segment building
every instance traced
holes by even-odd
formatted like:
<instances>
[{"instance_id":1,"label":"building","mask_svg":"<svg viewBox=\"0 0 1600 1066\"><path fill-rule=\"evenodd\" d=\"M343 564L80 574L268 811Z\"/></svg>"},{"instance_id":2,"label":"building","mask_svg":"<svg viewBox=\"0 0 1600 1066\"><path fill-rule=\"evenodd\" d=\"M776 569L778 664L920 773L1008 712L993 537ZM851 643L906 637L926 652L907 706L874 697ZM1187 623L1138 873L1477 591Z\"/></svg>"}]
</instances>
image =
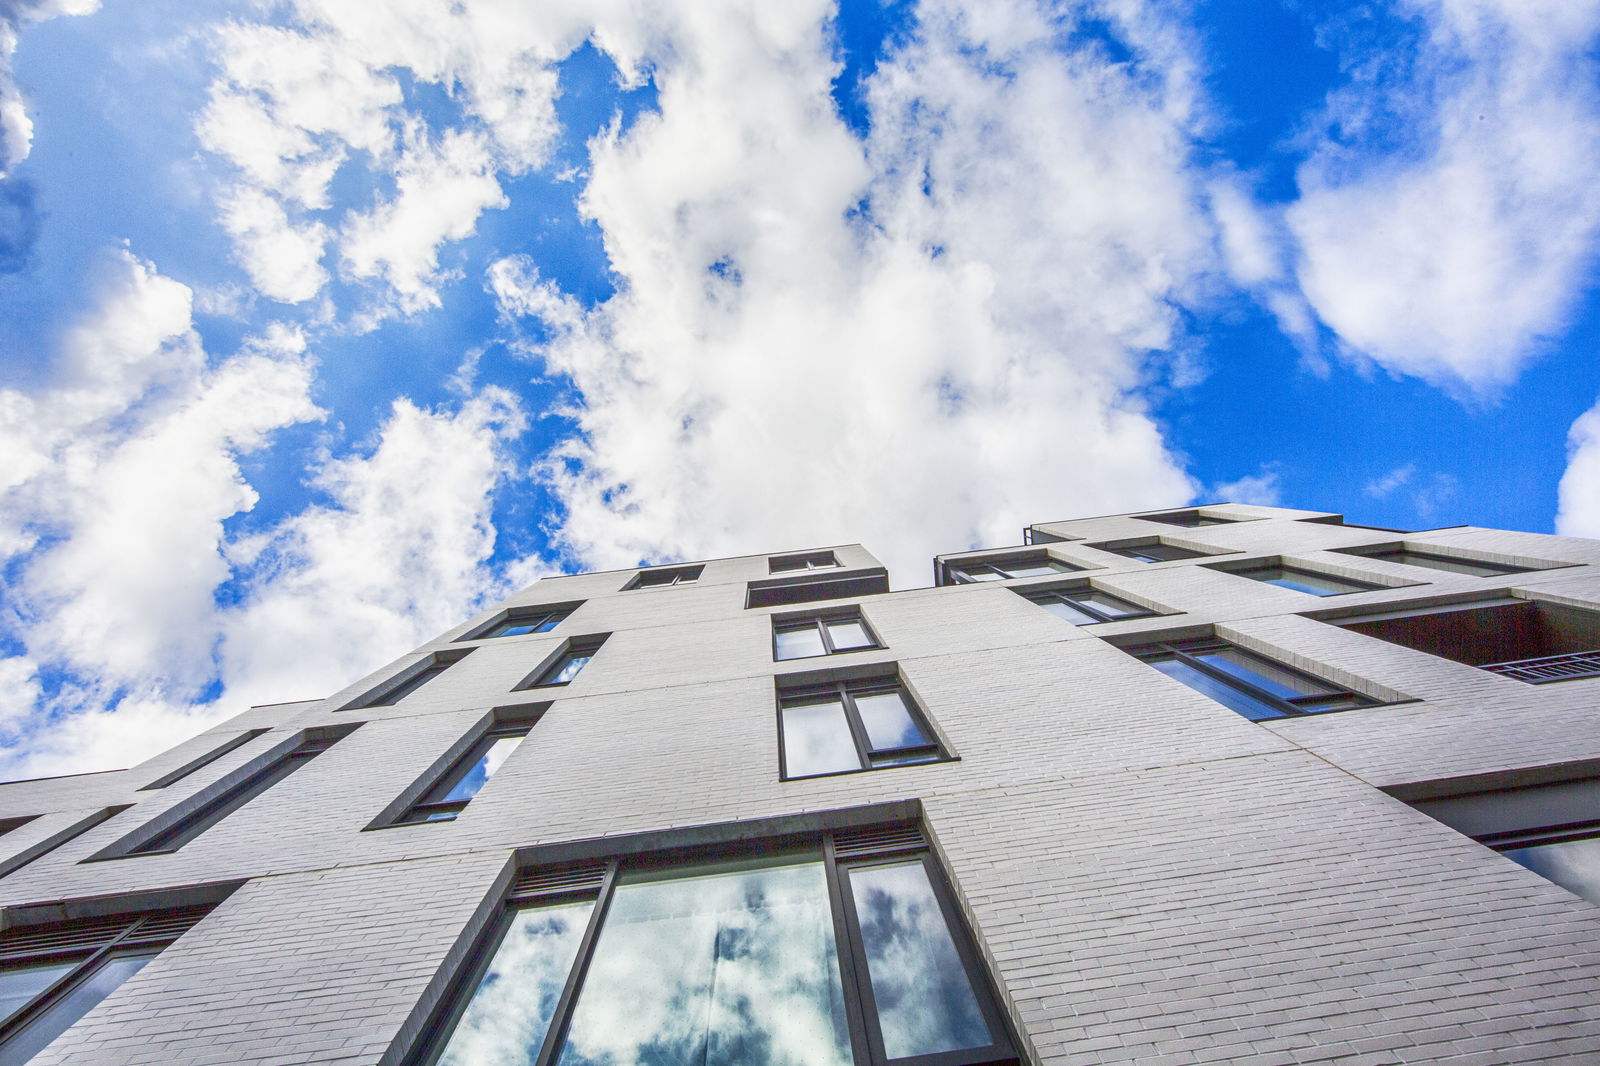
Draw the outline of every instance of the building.
<instances>
[{"instance_id":1,"label":"building","mask_svg":"<svg viewBox=\"0 0 1600 1066\"><path fill-rule=\"evenodd\" d=\"M992 1063L1291 1064L1600 1062L1600 796L1600 542L1464 527L1409 533L1351 525L1328 513L1224 505L1033 525L1022 546L941 556L934 586L891 593L884 570L860 545L547 579L325 700L259 707L130 770L0 785L0 1063L48 1066L670 1064Z\"/></svg>"}]
</instances>

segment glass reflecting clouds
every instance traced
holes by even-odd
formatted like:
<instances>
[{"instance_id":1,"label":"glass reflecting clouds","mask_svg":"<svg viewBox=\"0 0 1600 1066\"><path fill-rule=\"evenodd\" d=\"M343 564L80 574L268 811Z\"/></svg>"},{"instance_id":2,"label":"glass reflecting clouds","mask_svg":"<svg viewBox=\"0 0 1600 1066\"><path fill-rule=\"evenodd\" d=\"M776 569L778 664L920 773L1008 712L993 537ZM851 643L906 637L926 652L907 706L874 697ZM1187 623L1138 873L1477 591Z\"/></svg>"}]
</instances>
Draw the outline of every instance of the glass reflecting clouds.
<instances>
[{"instance_id":1,"label":"glass reflecting clouds","mask_svg":"<svg viewBox=\"0 0 1600 1066\"><path fill-rule=\"evenodd\" d=\"M36 996L73 968L77 963L69 961L34 965L0 971L0 1023L7 1022Z\"/></svg>"},{"instance_id":2,"label":"glass reflecting clouds","mask_svg":"<svg viewBox=\"0 0 1600 1066\"><path fill-rule=\"evenodd\" d=\"M797 777L859 769L860 763L842 702L834 701L786 706L782 708L783 750L786 776Z\"/></svg>"},{"instance_id":3,"label":"glass reflecting clouds","mask_svg":"<svg viewBox=\"0 0 1600 1066\"><path fill-rule=\"evenodd\" d=\"M1174 659L1149 661L1152 667L1251 720L1257 721L1287 717L1281 710L1197 669L1188 663Z\"/></svg>"},{"instance_id":4,"label":"glass reflecting clouds","mask_svg":"<svg viewBox=\"0 0 1600 1066\"><path fill-rule=\"evenodd\" d=\"M854 699L873 750L883 750L926 745L929 741L907 708L899 692L884 692L874 694L856 695Z\"/></svg>"},{"instance_id":5,"label":"glass reflecting clouds","mask_svg":"<svg viewBox=\"0 0 1600 1066\"><path fill-rule=\"evenodd\" d=\"M1312 595L1327 596L1367 590L1366 586L1306 570L1281 566L1273 566L1237 571L1239 575L1277 586Z\"/></svg>"},{"instance_id":6,"label":"glass reflecting clouds","mask_svg":"<svg viewBox=\"0 0 1600 1066\"><path fill-rule=\"evenodd\" d=\"M541 1049L558 999L568 977L593 905L593 900L518 910L440 1056L437 1066L531 1066Z\"/></svg>"},{"instance_id":7,"label":"glass reflecting clouds","mask_svg":"<svg viewBox=\"0 0 1600 1066\"><path fill-rule=\"evenodd\" d=\"M0 1046L0 1066L22 1066L152 960L154 954L111 956L101 963L85 978L74 985L43 1012L37 1015Z\"/></svg>"},{"instance_id":8,"label":"glass reflecting clouds","mask_svg":"<svg viewBox=\"0 0 1600 1066\"><path fill-rule=\"evenodd\" d=\"M829 636L835 648L840 650L872 646L874 642L861 622L857 621L828 622Z\"/></svg>"},{"instance_id":9,"label":"glass reflecting clouds","mask_svg":"<svg viewBox=\"0 0 1600 1066\"><path fill-rule=\"evenodd\" d=\"M814 624L808 624L801 628L781 629L775 632L775 657L780 660L823 655L825 650L820 632Z\"/></svg>"},{"instance_id":10,"label":"glass reflecting clouds","mask_svg":"<svg viewBox=\"0 0 1600 1066\"><path fill-rule=\"evenodd\" d=\"M1147 613L1146 609L1097 590L1092 589L1072 594L1072 598L1097 609L1103 614L1114 618L1131 615L1141 615Z\"/></svg>"},{"instance_id":11,"label":"glass reflecting clouds","mask_svg":"<svg viewBox=\"0 0 1600 1066\"><path fill-rule=\"evenodd\" d=\"M1337 692L1334 687L1299 674L1236 648L1229 647L1195 653L1195 657L1223 672L1252 684L1280 698L1291 699L1299 696Z\"/></svg>"},{"instance_id":12,"label":"glass reflecting clouds","mask_svg":"<svg viewBox=\"0 0 1600 1066\"><path fill-rule=\"evenodd\" d=\"M1592 903L1600 904L1600 837L1508 850L1501 853L1516 862Z\"/></svg>"},{"instance_id":13,"label":"glass reflecting clouds","mask_svg":"<svg viewBox=\"0 0 1600 1066\"><path fill-rule=\"evenodd\" d=\"M921 861L851 868L848 873L885 1051L889 1059L987 1046L995 1042Z\"/></svg>"},{"instance_id":14,"label":"glass reflecting clouds","mask_svg":"<svg viewBox=\"0 0 1600 1066\"><path fill-rule=\"evenodd\" d=\"M1039 600L1040 605L1053 614L1075 625L1085 625L1097 623L1102 620L1087 613L1071 602L1060 599Z\"/></svg>"},{"instance_id":15,"label":"glass reflecting clouds","mask_svg":"<svg viewBox=\"0 0 1600 1066\"><path fill-rule=\"evenodd\" d=\"M830 907L821 861L789 858L723 864L671 872L632 872L620 877L558 1061L561 1066L845 1066L851 1061ZM471 1060L473 1066L501 1066L501 1060Z\"/></svg>"},{"instance_id":16,"label":"glass reflecting clouds","mask_svg":"<svg viewBox=\"0 0 1600 1066\"><path fill-rule=\"evenodd\" d=\"M578 676L578 675L591 660L592 655L586 654L568 655L559 665L557 669L542 683L551 685L568 683Z\"/></svg>"},{"instance_id":17,"label":"glass reflecting clouds","mask_svg":"<svg viewBox=\"0 0 1600 1066\"><path fill-rule=\"evenodd\" d=\"M505 760L525 737L519 735L496 738L475 762L468 766L457 781L442 795L430 802L446 803L470 800L496 772Z\"/></svg>"}]
</instances>

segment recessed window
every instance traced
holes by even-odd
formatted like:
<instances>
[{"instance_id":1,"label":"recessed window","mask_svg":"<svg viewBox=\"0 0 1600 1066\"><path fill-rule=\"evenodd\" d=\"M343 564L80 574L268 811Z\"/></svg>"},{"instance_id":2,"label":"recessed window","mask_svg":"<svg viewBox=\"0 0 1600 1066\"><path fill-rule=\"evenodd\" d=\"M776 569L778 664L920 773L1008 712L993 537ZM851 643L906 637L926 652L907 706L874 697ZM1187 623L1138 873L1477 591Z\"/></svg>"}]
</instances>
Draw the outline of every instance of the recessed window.
<instances>
[{"instance_id":1,"label":"recessed window","mask_svg":"<svg viewBox=\"0 0 1600 1066\"><path fill-rule=\"evenodd\" d=\"M773 557L769 559L769 573L775 574L837 567L840 564L832 551L820 552Z\"/></svg>"},{"instance_id":2,"label":"recessed window","mask_svg":"<svg viewBox=\"0 0 1600 1066\"><path fill-rule=\"evenodd\" d=\"M501 724L489 729L461 756L395 822L403 824L454 820L517 748L532 728L533 721L524 721Z\"/></svg>"},{"instance_id":3,"label":"recessed window","mask_svg":"<svg viewBox=\"0 0 1600 1066\"><path fill-rule=\"evenodd\" d=\"M125 983L208 912L209 906L40 926L23 926L0 933L0 957L5 960L0 972L0 1065L19 1066L33 1059L65 1031Z\"/></svg>"},{"instance_id":4,"label":"recessed window","mask_svg":"<svg viewBox=\"0 0 1600 1066\"><path fill-rule=\"evenodd\" d=\"M1256 722L1374 705L1375 701L1220 640L1194 640L1169 643L1157 643L1124 649L1161 672Z\"/></svg>"},{"instance_id":5,"label":"recessed window","mask_svg":"<svg viewBox=\"0 0 1600 1066\"><path fill-rule=\"evenodd\" d=\"M848 611L797 619L773 619L774 660L785 660L882 647L867 626L859 611Z\"/></svg>"},{"instance_id":6,"label":"recessed window","mask_svg":"<svg viewBox=\"0 0 1600 1066\"><path fill-rule=\"evenodd\" d=\"M1379 617L1342 620L1336 623L1350 630L1532 684L1540 684L1600 676L1600 612L1543 601L1510 599L1489 603L1454 605L1435 610L1389 612Z\"/></svg>"},{"instance_id":7,"label":"recessed window","mask_svg":"<svg viewBox=\"0 0 1600 1066\"><path fill-rule=\"evenodd\" d=\"M504 611L484 625L459 639L470 640L517 636L551 632L581 604L563 604L514 607Z\"/></svg>"},{"instance_id":8,"label":"recessed window","mask_svg":"<svg viewBox=\"0 0 1600 1066\"><path fill-rule=\"evenodd\" d=\"M1474 576L1496 576L1533 571L1535 568L1470 559L1438 552L1417 551L1402 547L1388 547L1373 549L1352 548L1348 549L1334 549L1342 553L1396 564Z\"/></svg>"},{"instance_id":9,"label":"recessed window","mask_svg":"<svg viewBox=\"0 0 1600 1066\"><path fill-rule=\"evenodd\" d=\"M1182 560L1201 557L1205 553L1155 540L1114 546L1099 544L1089 546L1108 553L1139 561L1150 562L1160 562Z\"/></svg>"},{"instance_id":10,"label":"recessed window","mask_svg":"<svg viewBox=\"0 0 1600 1066\"><path fill-rule=\"evenodd\" d=\"M560 686L571 683L587 666L605 642L608 634L575 638L569 641L528 678L515 687L519 690L540 687Z\"/></svg>"},{"instance_id":11,"label":"recessed window","mask_svg":"<svg viewBox=\"0 0 1600 1066\"><path fill-rule=\"evenodd\" d=\"M1090 587L1062 589L1013 589L1020 595L1074 625L1083 625L1154 616L1157 612Z\"/></svg>"},{"instance_id":12,"label":"recessed window","mask_svg":"<svg viewBox=\"0 0 1600 1066\"><path fill-rule=\"evenodd\" d=\"M1600 781L1593 778L1478 792L1414 801L1414 807L1489 847L1590 902L1600 904Z\"/></svg>"},{"instance_id":13,"label":"recessed window","mask_svg":"<svg viewBox=\"0 0 1600 1066\"><path fill-rule=\"evenodd\" d=\"M432 653L346 705L341 710L362 709L396 704L436 678L451 666L463 659L475 649L465 648Z\"/></svg>"},{"instance_id":14,"label":"recessed window","mask_svg":"<svg viewBox=\"0 0 1600 1066\"><path fill-rule=\"evenodd\" d=\"M895 679L832 683L784 689L779 695L780 755L783 779L845 773L948 759L920 709Z\"/></svg>"},{"instance_id":15,"label":"recessed window","mask_svg":"<svg viewBox=\"0 0 1600 1066\"><path fill-rule=\"evenodd\" d=\"M702 566L660 568L641 571L627 584L626 589L660 588L693 583L699 579L703 570Z\"/></svg>"},{"instance_id":16,"label":"recessed window","mask_svg":"<svg viewBox=\"0 0 1600 1066\"><path fill-rule=\"evenodd\" d=\"M141 790L153 790L167 787L255 739L271 731L265 728L257 728L238 734L197 758L158 778L149 784L142 786Z\"/></svg>"},{"instance_id":17,"label":"recessed window","mask_svg":"<svg viewBox=\"0 0 1600 1066\"><path fill-rule=\"evenodd\" d=\"M1226 524L1231 524L1237 520L1206 515L1196 508L1155 514L1145 514L1134 516L1138 519L1183 527L1194 528Z\"/></svg>"},{"instance_id":18,"label":"recessed window","mask_svg":"<svg viewBox=\"0 0 1600 1066\"><path fill-rule=\"evenodd\" d=\"M965 561L946 564L946 571L954 583L970 583L1036 577L1059 573L1076 571L1083 568L1062 562L1042 553L1034 553L993 559Z\"/></svg>"},{"instance_id":19,"label":"recessed window","mask_svg":"<svg viewBox=\"0 0 1600 1066\"><path fill-rule=\"evenodd\" d=\"M1332 596L1367 591L1383 587L1376 584L1328 575L1312 570L1276 563L1239 567L1213 567L1218 571L1307 594L1319 596Z\"/></svg>"},{"instance_id":20,"label":"recessed window","mask_svg":"<svg viewBox=\"0 0 1600 1066\"><path fill-rule=\"evenodd\" d=\"M503 911L477 952L481 969L466 974L464 1000L427 1030L441 1033L429 1063L685 1063L750 1064L973 1066L1017 1061L1007 1028L944 877L915 827L787 839L713 853L641 858L524 874L515 883Z\"/></svg>"}]
</instances>

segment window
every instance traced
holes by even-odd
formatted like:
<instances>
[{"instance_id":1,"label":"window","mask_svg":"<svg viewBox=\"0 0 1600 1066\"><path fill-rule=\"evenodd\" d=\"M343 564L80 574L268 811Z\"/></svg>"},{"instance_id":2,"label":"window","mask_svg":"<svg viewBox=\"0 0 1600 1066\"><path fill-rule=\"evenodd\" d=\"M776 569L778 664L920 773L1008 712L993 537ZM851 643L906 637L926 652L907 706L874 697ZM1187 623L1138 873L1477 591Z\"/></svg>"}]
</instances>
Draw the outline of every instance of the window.
<instances>
[{"instance_id":1,"label":"window","mask_svg":"<svg viewBox=\"0 0 1600 1066\"><path fill-rule=\"evenodd\" d=\"M418 661L395 676L347 704L339 709L348 710L393 705L416 691L472 652L472 648L436 652Z\"/></svg>"},{"instance_id":2,"label":"window","mask_svg":"<svg viewBox=\"0 0 1600 1066\"><path fill-rule=\"evenodd\" d=\"M1150 562L1174 561L1201 557L1204 553L1155 540L1115 546L1104 544L1089 545L1102 551L1139 561Z\"/></svg>"},{"instance_id":3,"label":"window","mask_svg":"<svg viewBox=\"0 0 1600 1066\"><path fill-rule=\"evenodd\" d=\"M832 551L773 557L769 559L769 572L774 574L836 567L840 564Z\"/></svg>"},{"instance_id":4,"label":"window","mask_svg":"<svg viewBox=\"0 0 1600 1066\"><path fill-rule=\"evenodd\" d=\"M532 674L517 686L518 690L540 687L562 686L571 683L589 663L610 634L600 634L571 639Z\"/></svg>"},{"instance_id":5,"label":"window","mask_svg":"<svg viewBox=\"0 0 1600 1066\"><path fill-rule=\"evenodd\" d=\"M1414 610L1362 616L1336 623L1352 631L1459 662L1534 685L1600 676L1600 612L1541 601L1508 598L1494 601L1451 605L1435 610Z\"/></svg>"},{"instance_id":6,"label":"window","mask_svg":"<svg viewBox=\"0 0 1600 1066\"><path fill-rule=\"evenodd\" d=\"M1375 701L1219 640L1207 639L1145 645L1124 649L1165 674L1255 722L1375 705Z\"/></svg>"},{"instance_id":7,"label":"window","mask_svg":"<svg viewBox=\"0 0 1600 1066\"><path fill-rule=\"evenodd\" d=\"M1497 576L1531 571L1535 568L1470 559L1439 553L1412 550L1402 546L1371 548L1334 549L1342 553L1390 563L1450 572L1472 576Z\"/></svg>"},{"instance_id":8,"label":"window","mask_svg":"<svg viewBox=\"0 0 1600 1066\"><path fill-rule=\"evenodd\" d=\"M1498 851L1515 862L1593 903L1600 904L1600 779L1583 779L1426 799L1411 803L1420 811Z\"/></svg>"},{"instance_id":9,"label":"window","mask_svg":"<svg viewBox=\"0 0 1600 1066\"><path fill-rule=\"evenodd\" d=\"M515 636L551 632L581 604L577 603L561 604L514 607L501 612L488 622L459 639L470 640Z\"/></svg>"},{"instance_id":10,"label":"window","mask_svg":"<svg viewBox=\"0 0 1600 1066\"><path fill-rule=\"evenodd\" d=\"M805 572L748 582L745 609L797 604L881 594L889 591L887 570L879 568L842 571L818 577Z\"/></svg>"},{"instance_id":11,"label":"window","mask_svg":"<svg viewBox=\"0 0 1600 1066\"><path fill-rule=\"evenodd\" d=\"M482 733L478 740L447 769L396 821L399 825L454 820L526 737L535 722L524 720L496 725Z\"/></svg>"},{"instance_id":12,"label":"window","mask_svg":"<svg viewBox=\"0 0 1600 1066\"><path fill-rule=\"evenodd\" d=\"M563 1066L598 1063L831 1066L1009 1066L1018 1060L1001 1013L944 878L915 826L895 826L703 849L683 858L648 856L525 873L514 883L501 916L485 935L477 970L463 974L455 1000L423 1032L439 1032L436 1044L410 1059L411 1066L472 1066L487 1062Z\"/></svg>"},{"instance_id":13,"label":"window","mask_svg":"<svg viewBox=\"0 0 1600 1066\"><path fill-rule=\"evenodd\" d=\"M948 758L920 710L896 679L877 679L786 688L779 694L780 756L784 780L944 760Z\"/></svg>"},{"instance_id":14,"label":"window","mask_svg":"<svg viewBox=\"0 0 1600 1066\"><path fill-rule=\"evenodd\" d=\"M178 781L249 742L269 732L265 727L246 731L229 739L210 751L145 785L139 790L150 790L164 788Z\"/></svg>"},{"instance_id":15,"label":"window","mask_svg":"<svg viewBox=\"0 0 1600 1066\"><path fill-rule=\"evenodd\" d=\"M1299 592L1319 596L1331 596L1372 590L1383 587L1372 583L1337 577L1306 569L1278 563L1264 563L1240 567L1213 567L1221 572L1228 573Z\"/></svg>"},{"instance_id":16,"label":"window","mask_svg":"<svg viewBox=\"0 0 1600 1066\"><path fill-rule=\"evenodd\" d=\"M1154 616L1156 612L1090 587L1061 589L1014 589L1019 595L1075 625L1086 625L1128 619Z\"/></svg>"},{"instance_id":17,"label":"window","mask_svg":"<svg viewBox=\"0 0 1600 1066\"><path fill-rule=\"evenodd\" d=\"M201 919L210 906L10 929L0 936L0 1066L23 1066Z\"/></svg>"},{"instance_id":18,"label":"window","mask_svg":"<svg viewBox=\"0 0 1600 1066\"><path fill-rule=\"evenodd\" d=\"M953 583L971 583L1043 576L1051 574L1076 571L1082 568L1062 562L1042 553L992 559L966 561L946 564L947 571Z\"/></svg>"},{"instance_id":19,"label":"window","mask_svg":"<svg viewBox=\"0 0 1600 1066\"><path fill-rule=\"evenodd\" d=\"M1238 520L1213 516L1204 513L1197 508L1156 514L1145 514L1134 516L1139 519L1177 526L1193 528L1234 523Z\"/></svg>"},{"instance_id":20,"label":"window","mask_svg":"<svg viewBox=\"0 0 1600 1066\"><path fill-rule=\"evenodd\" d=\"M637 574L625 588L632 589L663 587L693 583L697 581L703 570L702 566L685 567L644 570Z\"/></svg>"},{"instance_id":21,"label":"window","mask_svg":"<svg viewBox=\"0 0 1600 1066\"><path fill-rule=\"evenodd\" d=\"M100 859L175 851L290 775L355 729L358 723L342 727L306 730L297 741L290 742L237 772L223 778L91 858Z\"/></svg>"},{"instance_id":22,"label":"window","mask_svg":"<svg viewBox=\"0 0 1600 1066\"><path fill-rule=\"evenodd\" d=\"M867 626L858 610L796 619L773 619L774 660L787 660L882 647Z\"/></svg>"}]
</instances>

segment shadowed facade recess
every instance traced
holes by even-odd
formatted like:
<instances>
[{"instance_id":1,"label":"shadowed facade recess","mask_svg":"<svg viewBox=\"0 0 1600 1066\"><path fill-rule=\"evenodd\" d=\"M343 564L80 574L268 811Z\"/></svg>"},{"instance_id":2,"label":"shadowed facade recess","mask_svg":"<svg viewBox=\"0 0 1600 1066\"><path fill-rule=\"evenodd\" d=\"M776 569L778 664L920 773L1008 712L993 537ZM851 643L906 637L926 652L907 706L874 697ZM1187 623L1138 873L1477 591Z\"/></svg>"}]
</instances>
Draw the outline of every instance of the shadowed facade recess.
<instances>
[{"instance_id":1,"label":"shadowed facade recess","mask_svg":"<svg viewBox=\"0 0 1600 1066\"><path fill-rule=\"evenodd\" d=\"M324 699L259 707L128 770L0 784L0 1066L317 1063L362 1066L1000 1066L1095 1063L1494 1062L1600 1061L1600 862L1600 542L1468 527L1409 532L1359 527L1329 513L1222 504L1031 525L1016 544L939 556L932 586L891 591L884 568L859 544L545 579Z\"/></svg>"}]
</instances>

